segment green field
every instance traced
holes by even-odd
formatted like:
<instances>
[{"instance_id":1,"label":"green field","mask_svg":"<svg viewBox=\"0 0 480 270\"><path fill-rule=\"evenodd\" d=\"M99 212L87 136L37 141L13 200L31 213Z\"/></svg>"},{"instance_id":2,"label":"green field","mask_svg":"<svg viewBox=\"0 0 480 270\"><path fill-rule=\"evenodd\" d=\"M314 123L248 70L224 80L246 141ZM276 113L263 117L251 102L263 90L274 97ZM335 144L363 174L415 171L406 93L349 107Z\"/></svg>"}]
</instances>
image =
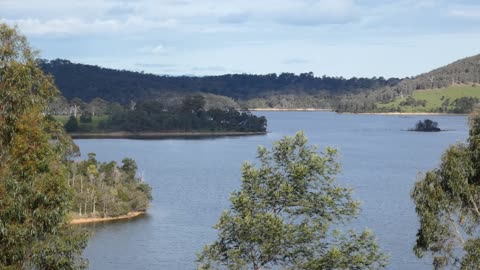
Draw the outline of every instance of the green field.
<instances>
[{"instance_id":1,"label":"green field","mask_svg":"<svg viewBox=\"0 0 480 270\"><path fill-rule=\"evenodd\" d=\"M466 97L475 97L480 99L480 86L453 86L448 88L436 89L422 90L418 90L414 91L412 97L417 100L426 100L426 107L420 106L400 106L402 99L398 98L394 101L386 104L377 104L377 109L380 111L399 111L398 109L399 107L401 112L437 112L441 106L444 100L449 99L451 104L455 99ZM403 100L407 99L405 96Z\"/></svg>"}]
</instances>

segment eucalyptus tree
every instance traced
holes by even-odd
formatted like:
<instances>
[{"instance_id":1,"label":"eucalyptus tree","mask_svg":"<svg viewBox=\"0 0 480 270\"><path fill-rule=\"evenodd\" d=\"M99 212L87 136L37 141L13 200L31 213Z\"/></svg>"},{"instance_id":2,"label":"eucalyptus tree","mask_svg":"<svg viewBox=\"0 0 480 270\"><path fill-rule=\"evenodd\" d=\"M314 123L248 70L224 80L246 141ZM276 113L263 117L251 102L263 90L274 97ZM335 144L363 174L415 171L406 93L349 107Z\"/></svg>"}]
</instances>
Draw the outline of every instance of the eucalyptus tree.
<instances>
[{"instance_id":1,"label":"eucalyptus tree","mask_svg":"<svg viewBox=\"0 0 480 270\"><path fill-rule=\"evenodd\" d=\"M70 138L66 136L62 126L52 118L45 115L48 105L58 93L52 78L43 74L36 62L37 53L31 49L25 37L19 34L17 29L0 23L0 269L76 269L84 266L83 261L79 259L80 252L85 247L87 239L84 233L68 226L66 216L69 211L72 194L68 185L66 161L74 147Z\"/></svg>"},{"instance_id":2,"label":"eucalyptus tree","mask_svg":"<svg viewBox=\"0 0 480 270\"><path fill-rule=\"evenodd\" d=\"M268 268L291 269L379 269L386 266L387 258L379 249L372 232L366 230L360 233L349 230L345 233L338 230L359 213L359 202L352 199L351 189L335 184L335 176L340 170L340 165L337 160L335 149L326 148L325 153L318 154L316 147L307 145L307 139L303 133L298 133L293 137L285 137L274 144L270 151L263 147L258 147L258 164L245 163L242 168L242 180L241 189L230 196L231 207L224 211L214 228L218 230L218 239L213 243L206 246L198 256L198 269L259 269Z\"/></svg>"},{"instance_id":3,"label":"eucalyptus tree","mask_svg":"<svg viewBox=\"0 0 480 270\"><path fill-rule=\"evenodd\" d=\"M416 183L411 195L416 205L416 211L420 220L420 227L417 234L417 239L414 251L418 257L423 257L427 253L431 253L433 257L433 265L435 269L440 269L451 267L462 269L479 269L480 263L480 127L480 114L473 114L470 119L470 132L467 144L457 144L449 147L443 155L439 167L427 172Z\"/></svg>"}]
</instances>

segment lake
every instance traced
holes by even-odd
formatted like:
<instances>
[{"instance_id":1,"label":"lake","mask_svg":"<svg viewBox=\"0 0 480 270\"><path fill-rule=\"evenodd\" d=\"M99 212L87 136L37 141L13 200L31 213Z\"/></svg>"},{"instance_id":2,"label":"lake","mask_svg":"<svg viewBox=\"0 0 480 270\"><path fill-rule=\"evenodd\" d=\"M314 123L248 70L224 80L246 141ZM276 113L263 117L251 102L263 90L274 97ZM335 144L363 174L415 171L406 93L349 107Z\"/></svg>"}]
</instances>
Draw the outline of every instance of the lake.
<instances>
[{"instance_id":1,"label":"lake","mask_svg":"<svg viewBox=\"0 0 480 270\"><path fill-rule=\"evenodd\" d=\"M299 130L304 130L311 144L317 144L320 150L329 145L339 149L343 171L337 181L354 188L354 197L362 202L362 213L349 227L360 229L369 228L374 231L382 250L390 256L390 269L432 269L429 259L418 260L412 251L418 226L416 214L409 195L418 173L438 166L442 152L451 144L465 141L468 135L467 120L466 116L411 116L338 114L326 112L262 112L257 114L266 116L269 122L268 135L207 139L125 140L121 139L85 140L76 140L84 156L90 152L97 152L97 159L105 161L114 160L120 161L124 157L131 157L137 161L139 170L153 189L154 200L146 216L133 220L93 225L95 233L83 255L90 260L90 269L112 270L135 269L195 269L195 253L216 238L216 231L212 229L224 209L228 207L229 194L240 187L241 164L246 160L255 161L257 145L271 146L272 142L286 135L292 135ZM450 131L435 133L406 132L418 121L427 118L437 121L440 128Z\"/></svg>"}]
</instances>

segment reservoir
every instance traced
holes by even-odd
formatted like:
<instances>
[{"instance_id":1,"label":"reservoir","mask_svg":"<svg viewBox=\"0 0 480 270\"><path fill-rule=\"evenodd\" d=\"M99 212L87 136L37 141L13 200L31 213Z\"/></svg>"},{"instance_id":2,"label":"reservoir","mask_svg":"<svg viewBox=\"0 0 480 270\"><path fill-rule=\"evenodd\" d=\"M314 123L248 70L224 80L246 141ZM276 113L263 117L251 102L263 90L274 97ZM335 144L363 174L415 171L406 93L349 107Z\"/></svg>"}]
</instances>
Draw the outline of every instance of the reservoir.
<instances>
[{"instance_id":1,"label":"reservoir","mask_svg":"<svg viewBox=\"0 0 480 270\"><path fill-rule=\"evenodd\" d=\"M229 195L240 187L241 166L244 161L255 161L257 145L270 146L285 135L294 135L296 131L303 130L309 139L309 143L318 145L320 152L327 146L338 148L343 171L337 178L338 182L354 189L354 198L362 202L360 216L345 228L372 229L382 250L390 256L388 269L432 269L431 258L417 259L412 251L418 226L417 217L409 194L419 173L435 168L439 163L442 154L449 145L459 142L464 142L468 135L467 116L439 116L360 115L323 112L256 112L268 118L268 134L254 136L194 139L139 140L109 139L75 140L84 156L90 152L95 152L98 159L104 161L115 160L119 162L126 156L136 160L140 172L151 186L154 199L147 215L133 220L91 225L94 233L84 254L90 263L90 269L114 270L139 269L195 269L196 252L216 239L216 232L212 227L217 221L222 211L229 206ZM424 133L404 131L427 118L436 121L445 132Z\"/></svg>"}]
</instances>

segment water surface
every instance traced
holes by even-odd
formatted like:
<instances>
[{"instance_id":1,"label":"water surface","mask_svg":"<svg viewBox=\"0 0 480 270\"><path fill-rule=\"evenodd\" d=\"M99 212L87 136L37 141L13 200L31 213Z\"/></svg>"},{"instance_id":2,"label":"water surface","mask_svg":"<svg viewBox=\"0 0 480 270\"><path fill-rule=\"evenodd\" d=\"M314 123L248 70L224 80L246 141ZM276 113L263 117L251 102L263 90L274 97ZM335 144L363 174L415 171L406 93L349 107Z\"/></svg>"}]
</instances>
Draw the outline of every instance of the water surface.
<instances>
[{"instance_id":1,"label":"water surface","mask_svg":"<svg viewBox=\"0 0 480 270\"><path fill-rule=\"evenodd\" d=\"M464 141L468 134L466 116L427 116L438 123L440 128L451 130L446 132L432 133L407 132L417 121L427 118L423 116L351 115L320 112L261 112L269 121L269 134L257 136L191 140L173 139L149 141L116 139L88 140L76 140L83 154L96 151L98 160L120 160L124 157L132 157L137 161L139 169L153 189L154 200L147 216L133 220L95 225L95 234L84 253L90 262L90 269L114 270L133 269L194 269L195 253L216 238L216 231L211 228L217 221L223 209L227 208L229 194L240 186L240 167L243 161L255 159L257 145L269 146L284 135L292 135L299 130L304 130L311 143L318 145L320 150L326 146L334 146L340 150L343 173L338 177L338 181L355 189L354 197L362 202L361 216L350 226L358 229L371 228L375 233L382 248L390 257L390 269L431 269L430 261L417 259L412 252L418 223L409 194L418 173L438 166L441 154L451 144Z\"/></svg>"}]
</instances>

